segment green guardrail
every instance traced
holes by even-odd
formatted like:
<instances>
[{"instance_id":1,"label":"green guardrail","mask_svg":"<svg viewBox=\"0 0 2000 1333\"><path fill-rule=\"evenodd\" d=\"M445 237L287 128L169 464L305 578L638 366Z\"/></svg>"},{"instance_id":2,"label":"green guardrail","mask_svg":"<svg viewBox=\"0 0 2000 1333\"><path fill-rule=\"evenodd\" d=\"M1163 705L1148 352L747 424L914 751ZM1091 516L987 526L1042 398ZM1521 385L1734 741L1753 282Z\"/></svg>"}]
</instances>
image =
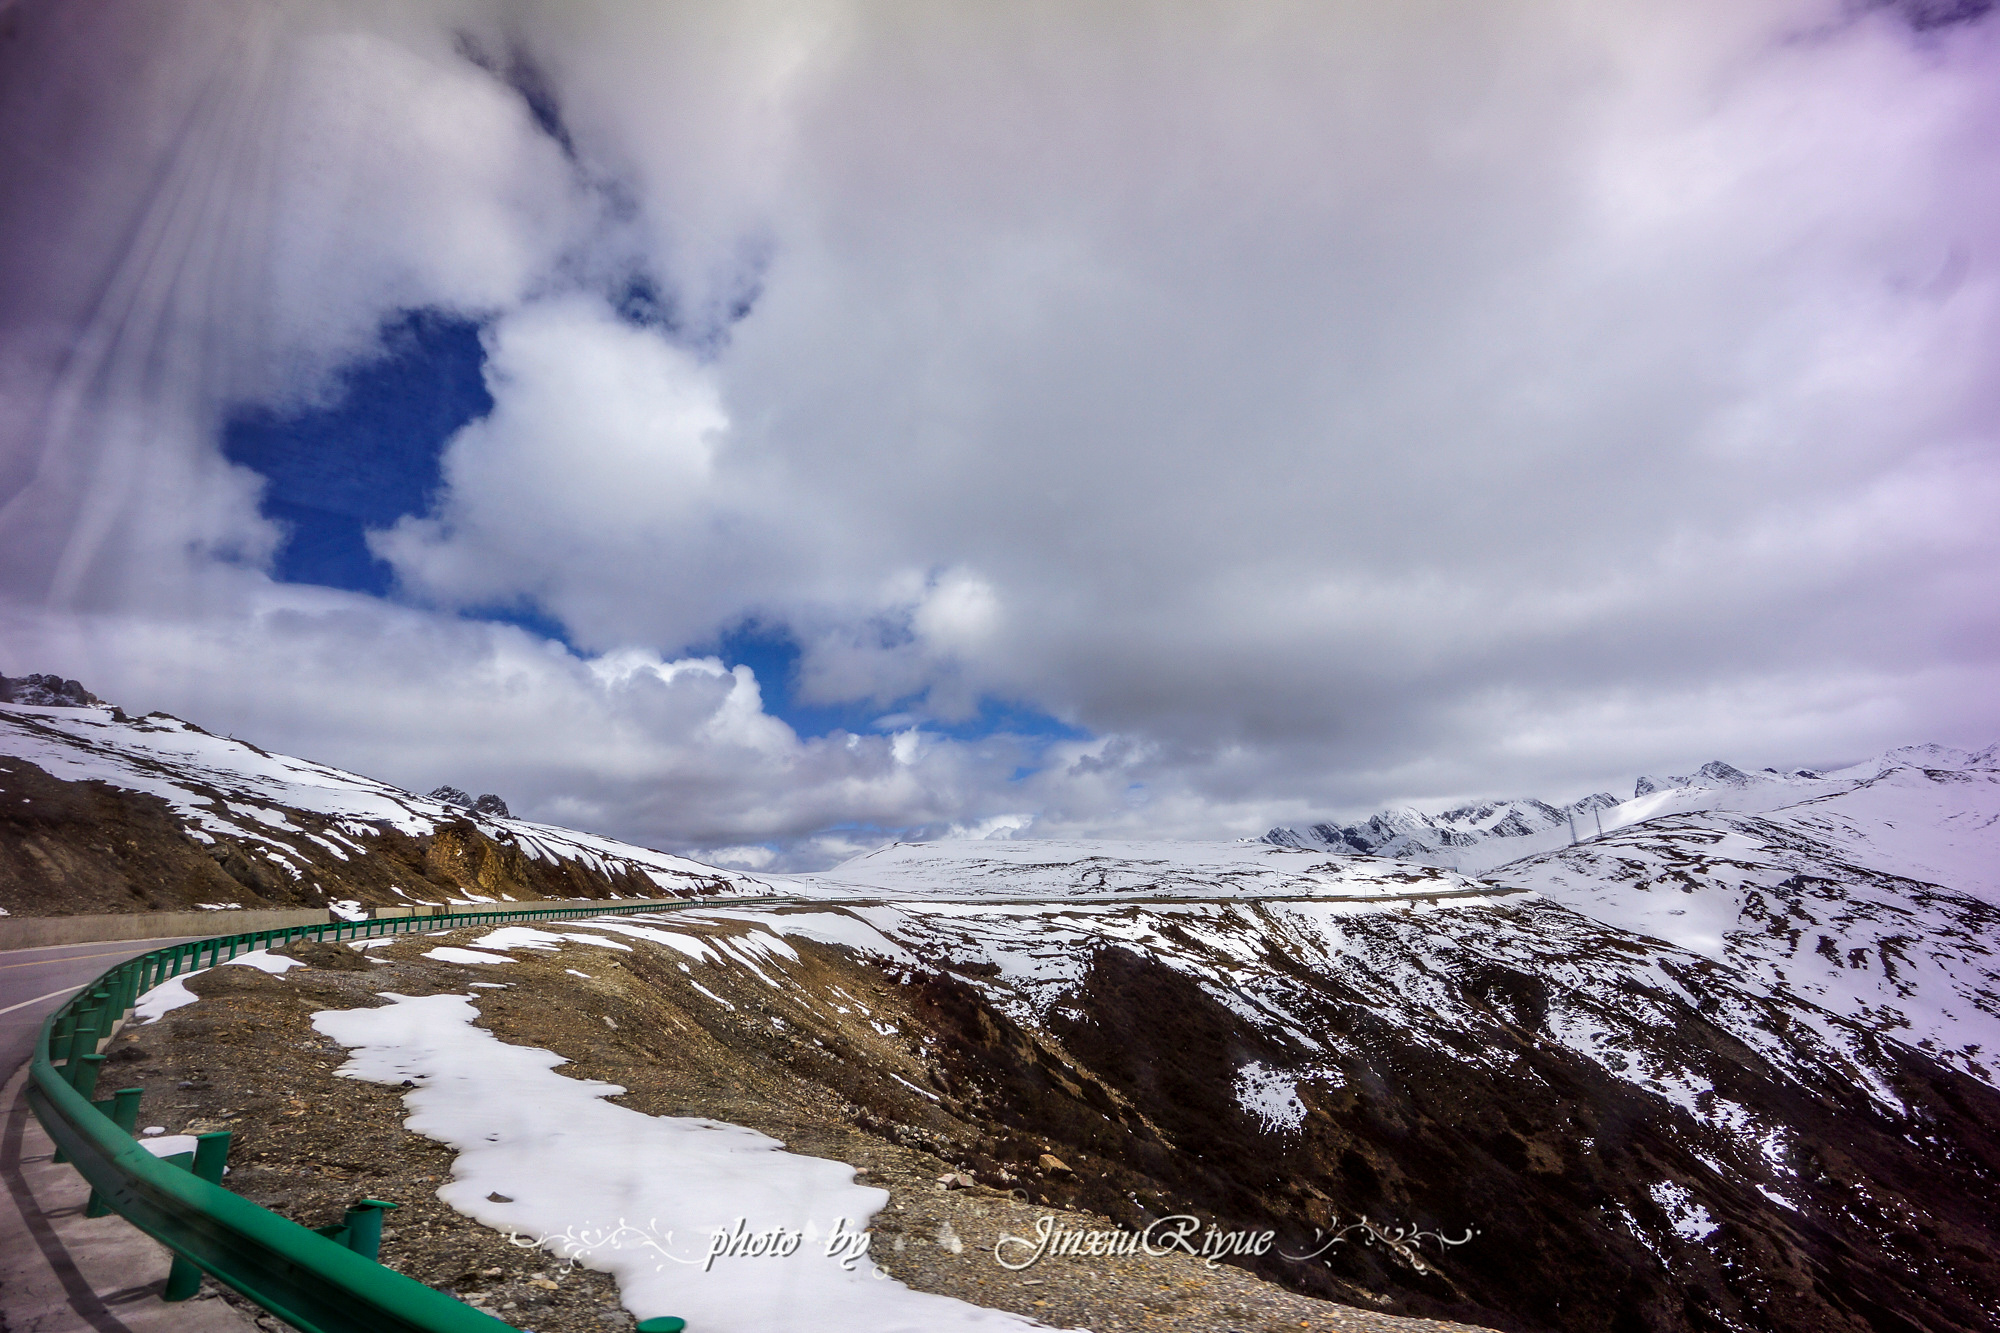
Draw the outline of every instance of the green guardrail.
<instances>
[{"instance_id":1,"label":"green guardrail","mask_svg":"<svg viewBox=\"0 0 2000 1333\"><path fill-rule=\"evenodd\" d=\"M517 908L439 916L413 916L284 928L210 938L151 951L108 970L49 1016L42 1026L30 1067L28 1102L57 1147L57 1160L72 1162L92 1189L87 1215L118 1213L175 1255L163 1298L182 1301L194 1295L205 1272L304 1333L498 1333L513 1327L376 1262L384 1201L364 1199L349 1209L343 1222L314 1232L227 1191L221 1184L230 1135L226 1130L198 1136L196 1153L157 1157L132 1137L143 1089L121 1089L108 1098L96 1098L103 1046L145 992L177 976L231 961L241 954L302 939L337 941L533 919L570 918L662 910L658 902L550 909ZM683 1320L663 1317L640 1322L637 1333L681 1333Z\"/></svg>"}]
</instances>

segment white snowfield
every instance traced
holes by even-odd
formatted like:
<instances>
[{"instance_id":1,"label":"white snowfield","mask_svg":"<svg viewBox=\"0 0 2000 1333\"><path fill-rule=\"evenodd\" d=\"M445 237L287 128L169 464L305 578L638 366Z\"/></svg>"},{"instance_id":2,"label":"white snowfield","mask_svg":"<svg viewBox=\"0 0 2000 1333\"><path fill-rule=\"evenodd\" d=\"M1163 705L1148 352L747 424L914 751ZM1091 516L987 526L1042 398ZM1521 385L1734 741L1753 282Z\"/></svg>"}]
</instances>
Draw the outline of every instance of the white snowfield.
<instances>
[{"instance_id":1,"label":"white snowfield","mask_svg":"<svg viewBox=\"0 0 2000 1333\"><path fill-rule=\"evenodd\" d=\"M1977 1078L2000 1087L2000 773L1988 768L1929 768L1871 762L1867 777L1756 784L1742 800L1686 812L1690 795L1662 802L1662 811L1593 840L1510 863L1488 874L1490 881L1530 889L1598 920L1702 954L1911 1045Z\"/></svg>"},{"instance_id":2,"label":"white snowfield","mask_svg":"<svg viewBox=\"0 0 2000 1333\"><path fill-rule=\"evenodd\" d=\"M705 1119L650 1116L606 1102L623 1087L558 1075L563 1058L545 1050L508 1045L472 1024L478 1015L471 996L445 994L418 998L391 995L387 1007L315 1013L314 1027L352 1050L342 1075L393 1085L409 1080L407 1127L457 1149L450 1182L437 1192L454 1209L494 1229L539 1241L555 1253L616 1277L624 1305L638 1320L677 1314L694 1329L746 1333L941 1333L1044 1328L1021 1317L906 1288L873 1265L860 1235L888 1200L887 1191L857 1184L845 1163L788 1153L780 1142L756 1131Z\"/></svg>"},{"instance_id":3,"label":"white snowfield","mask_svg":"<svg viewBox=\"0 0 2000 1333\"><path fill-rule=\"evenodd\" d=\"M216 736L163 713L119 721L111 708L56 708L0 704L0 754L28 760L63 781L95 781L163 798L182 819L190 838L209 844L221 836L254 846L297 879L310 878L311 864L299 851L310 844L340 859L368 854L367 839L386 827L420 837L444 824L470 821L487 835L541 861L573 860L609 876L625 870L648 878L665 893L684 894L691 885L725 885L732 894L756 895L769 891L753 877L596 835L523 820L482 815L332 767L265 751L245 742ZM316 831L301 828L287 811L316 813L331 822Z\"/></svg>"},{"instance_id":4,"label":"white snowfield","mask_svg":"<svg viewBox=\"0 0 2000 1333\"><path fill-rule=\"evenodd\" d=\"M1494 894L1492 887L1445 868L1251 842L1022 840L963 840L893 843L816 874L763 876L775 892L834 899L861 897L1040 901L1154 897L1213 898L1305 897L1360 900Z\"/></svg>"}]
</instances>

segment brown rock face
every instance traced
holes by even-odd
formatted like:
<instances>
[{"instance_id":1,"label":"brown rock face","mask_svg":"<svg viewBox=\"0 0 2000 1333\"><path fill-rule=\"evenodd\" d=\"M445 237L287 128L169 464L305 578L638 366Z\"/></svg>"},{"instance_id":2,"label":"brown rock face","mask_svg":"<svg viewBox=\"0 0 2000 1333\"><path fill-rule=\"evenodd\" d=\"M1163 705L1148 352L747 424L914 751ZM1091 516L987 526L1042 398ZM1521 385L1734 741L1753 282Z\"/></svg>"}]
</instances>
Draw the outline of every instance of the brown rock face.
<instances>
[{"instance_id":1,"label":"brown rock face","mask_svg":"<svg viewBox=\"0 0 2000 1333\"><path fill-rule=\"evenodd\" d=\"M333 829L352 840L357 827L306 810L284 810L289 827L265 826L254 840L196 830L161 798L95 781L60 781L29 761L0 755L0 908L19 916L192 909L197 906L318 907L336 899L378 905L479 896L522 900L665 896L651 880L629 869L606 872L571 859L551 861L526 856L512 841L490 836L469 820L444 825L432 836L414 836L382 824L361 834L367 854L340 856L315 837Z\"/></svg>"},{"instance_id":2,"label":"brown rock face","mask_svg":"<svg viewBox=\"0 0 2000 1333\"><path fill-rule=\"evenodd\" d=\"M17 916L184 909L202 903L240 903L245 906L298 906L302 900L267 863L231 843L205 847L186 835L172 809L162 799L93 782L63 783L23 760L0 757L0 907Z\"/></svg>"}]
</instances>

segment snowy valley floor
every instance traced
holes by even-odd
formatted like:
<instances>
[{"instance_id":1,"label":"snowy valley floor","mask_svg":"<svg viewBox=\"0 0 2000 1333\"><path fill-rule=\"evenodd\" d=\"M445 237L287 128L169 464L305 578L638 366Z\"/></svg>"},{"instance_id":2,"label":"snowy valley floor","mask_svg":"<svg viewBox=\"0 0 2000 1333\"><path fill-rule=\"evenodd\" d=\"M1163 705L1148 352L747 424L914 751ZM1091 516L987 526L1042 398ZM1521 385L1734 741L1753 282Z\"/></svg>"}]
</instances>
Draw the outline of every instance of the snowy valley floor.
<instances>
[{"instance_id":1,"label":"snowy valley floor","mask_svg":"<svg viewBox=\"0 0 2000 1333\"><path fill-rule=\"evenodd\" d=\"M1092 1192L1074 1174L1036 1164L1055 1142L995 1124L950 1091L949 1073L908 1049L925 1020L884 976L830 947L784 948L736 923L481 931L392 941L366 950L304 945L290 958L219 967L157 991L111 1051L110 1086L147 1086L146 1122L174 1134L233 1129L231 1188L308 1226L337 1222L344 1205L364 1195L399 1203L385 1230L383 1261L537 1333L602 1333L660 1313L688 1317L692 1333L880 1333L1028 1327L1235 1330L1443 1330L1469 1327L1316 1301L1227 1265L1211 1269L1185 1255L1049 1259L1012 1273L993 1258L1002 1235L1032 1237L1044 1217L1066 1227L1109 1231L1113 1219L1072 1206ZM791 1258L724 1257L702 1266L709 1227L745 1215L750 1233L770 1224L816 1228ZM859 1228L875 1208L871 1252L889 1279L826 1257L826 1230L838 1217ZM768 984L779 968L830 999L809 1028ZM508 1239L565 1233L591 1251L578 1266ZM885 1104L878 1085L908 1087L900 1105ZM601 1236L622 1222L629 1228L617 1247Z\"/></svg>"}]
</instances>

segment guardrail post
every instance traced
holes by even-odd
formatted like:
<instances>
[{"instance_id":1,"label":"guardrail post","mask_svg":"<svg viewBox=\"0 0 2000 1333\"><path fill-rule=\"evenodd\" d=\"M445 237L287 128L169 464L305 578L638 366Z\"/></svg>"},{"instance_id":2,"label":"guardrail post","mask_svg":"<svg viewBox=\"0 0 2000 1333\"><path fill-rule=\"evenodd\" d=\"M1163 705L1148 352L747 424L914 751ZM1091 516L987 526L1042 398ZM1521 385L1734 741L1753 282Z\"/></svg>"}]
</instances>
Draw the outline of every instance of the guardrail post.
<instances>
[{"instance_id":1,"label":"guardrail post","mask_svg":"<svg viewBox=\"0 0 2000 1333\"><path fill-rule=\"evenodd\" d=\"M77 1073L72 1083L77 1092L87 1100L93 1096L101 1068L107 1057L101 1054L90 1053L79 1057Z\"/></svg>"},{"instance_id":2,"label":"guardrail post","mask_svg":"<svg viewBox=\"0 0 2000 1333\"><path fill-rule=\"evenodd\" d=\"M210 1183L220 1185L223 1178L232 1131L220 1130L203 1133L197 1136L197 1146L191 1169L197 1177Z\"/></svg>"},{"instance_id":3,"label":"guardrail post","mask_svg":"<svg viewBox=\"0 0 2000 1333\"><path fill-rule=\"evenodd\" d=\"M70 1029L68 1042L64 1049L64 1067L66 1075L73 1084L79 1056L93 1049L95 1041L95 1005L86 1001L73 1010L74 1020Z\"/></svg>"},{"instance_id":4,"label":"guardrail post","mask_svg":"<svg viewBox=\"0 0 2000 1333\"><path fill-rule=\"evenodd\" d=\"M130 1136L134 1131L143 1089L135 1087L117 1090L111 1099L95 1101L93 1107L108 1116L119 1129ZM112 1211L93 1187L86 1206L85 1216L94 1218L108 1215Z\"/></svg>"},{"instance_id":5,"label":"guardrail post","mask_svg":"<svg viewBox=\"0 0 2000 1333\"><path fill-rule=\"evenodd\" d=\"M164 1302L180 1302L192 1298L198 1291L204 1274L198 1266L177 1254L173 1258L161 1298ZM181 1153L161 1158L165 1163L192 1171L195 1158L194 1153Z\"/></svg>"},{"instance_id":6,"label":"guardrail post","mask_svg":"<svg viewBox=\"0 0 2000 1333\"><path fill-rule=\"evenodd\" d=\"M318 1229L319 1233L371 1261L378 1261L383 1224L383 1211L400 1207L396 1203L371 1199L363 1199L348 1207L341 1224Z\"/></svg>"},{"instance_id":7,"label":"guardrail post","mask_svg":"<svg viewBox=\"0 0 2000 1333\"><path fill-rule=\"evenodd\" d=\"M232 1131L222 1130L197 1135L197 1150L192 1154L179 1154L165 1160L184 1166L198 1178L217 1185L221 1184ZM202 1269L177 1254L172 1264L162 1299L169 1302L185 1301L195 1295L202 1281Z\"/></svg>"},{"instance_id":8,"label":"guardrail post","mask_svg":"<svg viewBox=\"0 0 2000 1333\"><path fill-rule=\"evenodd\" d=\"M94 1092L99 1071L106 1057L100 1054L91 1053L73 1056L65 1070L73 1087L88 1100ZM67 1162L68 1158L61 1147L56 1146L51 1161L58 1164Z\"/></svg>"},{"instance_id":9,"label":"guardrail post","mask_svg":"<svg viewBox=\"0 0 2000 1333\"><path fill-rule=\"evenodd\" d=\"M82 1054L95 1054L108 1033L111 1019L109 992L101 989L91 992L91 1006L88 1027L87 1045L83 1047Z\"/></svg>"}]
</instances>

